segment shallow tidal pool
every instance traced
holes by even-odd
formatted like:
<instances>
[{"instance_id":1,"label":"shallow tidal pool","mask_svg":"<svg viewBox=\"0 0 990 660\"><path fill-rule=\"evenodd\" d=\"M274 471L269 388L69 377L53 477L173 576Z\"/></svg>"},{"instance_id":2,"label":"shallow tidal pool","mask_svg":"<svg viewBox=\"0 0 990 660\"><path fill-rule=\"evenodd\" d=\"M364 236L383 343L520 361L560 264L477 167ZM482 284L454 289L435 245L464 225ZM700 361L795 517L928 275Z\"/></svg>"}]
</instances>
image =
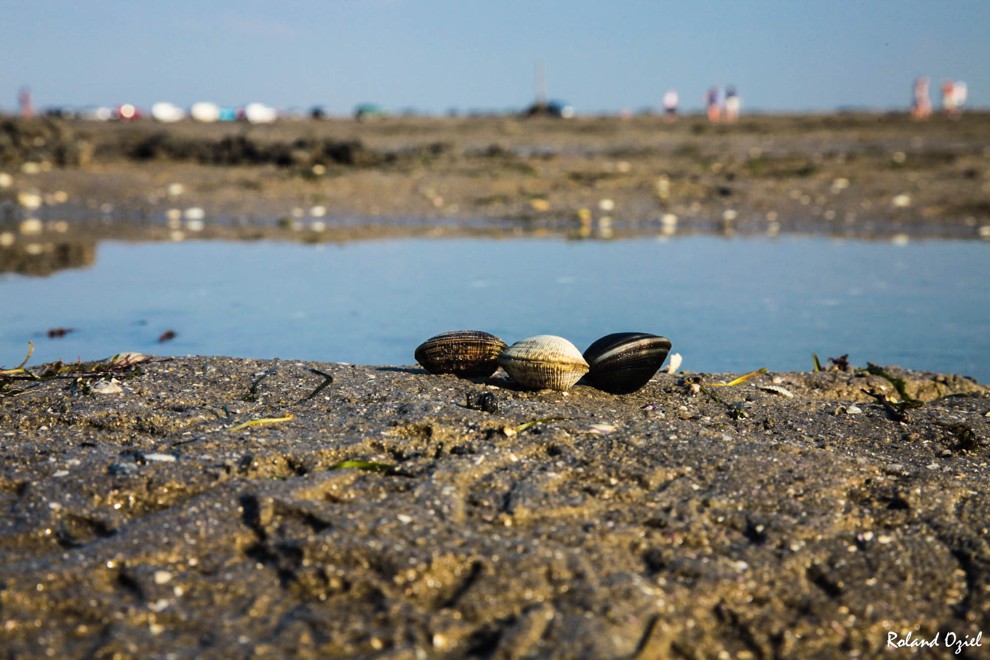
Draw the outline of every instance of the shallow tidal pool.
<instances>
[{"instance_id":1,"label":"shallow tidal pool","mask_svg":"<svg viewBox=\"0 0 990 660\"><path fill-rule=\"evenodd\" d=\"M961 374L990 383L990 244L971 242L933 241L902 244L795 237L774 239L685 237L667 240L570 241L549 239L405 239L318 245L264 242L102 243L93 266L40 277L0 274L0 365L9 369L21 362L31 341L37 347L29 363L100 359L126 350L152 354L190 354L404 365L413 363L413 350L422 340L447 329L481 329L498 335L509 343L535 334L559 334L583 349L603 334L631 329L669 336L686 370L708 372L811 370L813 352L823 361L846 354L853 365L877 364ZM69 329L63 337L48 337L49 329Z\"/></svg>"}]
</instances>

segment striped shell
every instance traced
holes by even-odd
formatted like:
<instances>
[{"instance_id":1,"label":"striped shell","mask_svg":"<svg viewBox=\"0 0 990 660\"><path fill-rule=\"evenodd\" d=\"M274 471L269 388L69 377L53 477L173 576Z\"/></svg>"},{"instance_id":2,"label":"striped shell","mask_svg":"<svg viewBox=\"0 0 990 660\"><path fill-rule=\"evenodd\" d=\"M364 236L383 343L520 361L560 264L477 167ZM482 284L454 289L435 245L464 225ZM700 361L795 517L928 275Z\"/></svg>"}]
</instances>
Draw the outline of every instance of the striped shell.
<instances>
[{"instance_id":1,"label":"striped shell","mask_svg":"<svg viewBox=\"0 0 990 660\"><path fill-rule=\"evenodd\" d=\"M630 393L643 387L658 371L666 358L671 347L670 339L646 333L622 332L605 336L596 341L585 351L584 356L589 365L588 379L591 384L604 391L616 394Z\"/></svg>"},{"instance_id":2,"label":"striped shell","mask_svg":"<svg viewBox=\"0 0 990 660\"><path fill-rule=\"evenodd\" d=\"M507 347L506 343L496 336L485 332L470 330L444 332L427 340L417 347L414 354L416 361L432 374L452 374L465 378L490 376L498 369L498 356Z\"/></svg>"},{"instance_id":3,"label":"striped shell","mask_svg":"<svg viewBox=\"0 0 990 660\"><path fill-rule=\"evenodd\" d=\"M541 335L518 341L501 353L498 359L499 364L513 379L523 386L536 389L566 390L576 383L588 370L588 365L577 348L564 338L551 335Z\"/></svg>"}]
</instances>

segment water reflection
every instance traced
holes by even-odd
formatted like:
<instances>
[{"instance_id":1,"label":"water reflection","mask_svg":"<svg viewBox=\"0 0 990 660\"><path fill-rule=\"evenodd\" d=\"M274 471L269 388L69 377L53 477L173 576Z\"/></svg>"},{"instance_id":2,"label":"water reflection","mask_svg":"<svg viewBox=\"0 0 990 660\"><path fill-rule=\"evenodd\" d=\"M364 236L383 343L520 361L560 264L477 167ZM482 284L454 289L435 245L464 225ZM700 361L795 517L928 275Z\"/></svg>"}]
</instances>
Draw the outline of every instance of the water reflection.
<instances>
[{"instance_id":1,"label":"water reflection","mask_svg":"<svg viewBox=\"0 0 990 660\"><path fill-rule=\"evenodd\" d=\"M990 261L986 244L940 241L907 244L787 238L770 240L692 237L669 240L643 239L596 242L549 240L432 239L362 242L333 245L209 242L136 244L103 243L95 267L42 279L0 274L5 321L0 331L0 365L18 364L30 339L38 346L33 361L95 359L128 349L148 353L275 357L377 364L410 364L415 345L441 330L481 328L510 341L541 333L565 335L581 349L609 331L640 330L669 336L690 370L743 372L764 366L774 370L810 370L812 352L825 359L848 353L855 366L871 362L970 375L990 382L990 289ZM47 338L48 328L74 328L61 338ZM157 342L170 329L175 337L164 345Z\"/></svg>"},{"instance_id":2,"label":"water reflection","mask_svg":"<svg viewBox=\"0 0 990 660\"><path fill-rule=\"evenodd\" d=\"M36 276L46 276L61 270L90 266L95 262L96 248L95 242L80 243L76 242L31 241L8 246L0 245L0 272L15 273Z\"/></svg>"}]
</instances>

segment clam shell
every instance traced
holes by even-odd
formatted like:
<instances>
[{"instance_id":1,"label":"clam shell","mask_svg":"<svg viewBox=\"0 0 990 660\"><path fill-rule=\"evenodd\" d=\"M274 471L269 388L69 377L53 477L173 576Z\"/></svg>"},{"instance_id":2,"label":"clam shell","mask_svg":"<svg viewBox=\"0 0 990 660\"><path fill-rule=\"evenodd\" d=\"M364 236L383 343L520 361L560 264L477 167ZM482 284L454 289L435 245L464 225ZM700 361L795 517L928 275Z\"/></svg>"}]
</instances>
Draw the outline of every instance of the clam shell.
<instances>
[{"instance_id":1,"label":"clam shell","mask_svg":"<svg viewBox=\"0 0 990 660\"><path fill-rule=\"evenodd\" d=\"M417 347L414 354L416 361L432 374L452 374L462 377L489 377L498 369L498 356L507 347L506 343L496 336L485 332L472 330L461 330L442 333L427 340Z\"/></svg>"},{"instance_id":2,"label":"clam shell","mask_svg":"<svg viewBox=\"0 0 990 660\"><path fill-rule=\"evenodd\" d=\"M500 366L516 381L523 386L536 389L566 390L579 380L589 369L588 365L578 349L566 339L551 335L540 335L518 341L502 352L498 359Z\"/></svg>"},{"instance_id":3,"label":"clam shell","mask_svg":"<svg viewBox=\"0 0 990 660\"><path fill-rule=\"evenodd\" d=\"M667 338L646 333L630 332L623 332L607 335L597 340L585 351L584 356L589 365L588 380L596 387L607 392L618 394L630 393L643 387L658 371L666 358L671 347L671 342Z\"/></svg>"}]
</instances>

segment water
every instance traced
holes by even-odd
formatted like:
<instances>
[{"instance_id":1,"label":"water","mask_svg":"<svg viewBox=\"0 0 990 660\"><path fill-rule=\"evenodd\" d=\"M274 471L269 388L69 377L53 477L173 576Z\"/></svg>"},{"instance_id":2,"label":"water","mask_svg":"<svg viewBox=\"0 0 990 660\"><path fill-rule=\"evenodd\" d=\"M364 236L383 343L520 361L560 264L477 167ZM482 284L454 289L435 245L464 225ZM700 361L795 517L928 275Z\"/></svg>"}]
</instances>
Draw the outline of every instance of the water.
<instances>
[{"instance_id":1,"label":"water","mask_svg":"<svg viewBox=\"0 0 990 660\"><path fill-rule=\"evenodd\" d=\"M10 368L21 362L30 339L37 347L30 363L100 359L122 351L338 361L367 364L411 364L413 349L432 334L451 329L482 329L509 341L544 333L564 335L582 349L603 334L627 329L668 335L690 371L745 372L763 367L773 370L810 370L814 352L824 359L849 353L852 364L877 363L969 375L990 383L990 246L981 243L936 241L903 245L810 238L764 239L688 237L666 241L641 239L605 242L548 240L436 239L361 242L338 245L202 242L175 244L103 243L94 266L45 278L0 275L0 365ZM74 327L63 339L48 339L47 328ZM157 338L168 329L176 331L176 339L160 345Z\"/></svg>"}]
</instances>

